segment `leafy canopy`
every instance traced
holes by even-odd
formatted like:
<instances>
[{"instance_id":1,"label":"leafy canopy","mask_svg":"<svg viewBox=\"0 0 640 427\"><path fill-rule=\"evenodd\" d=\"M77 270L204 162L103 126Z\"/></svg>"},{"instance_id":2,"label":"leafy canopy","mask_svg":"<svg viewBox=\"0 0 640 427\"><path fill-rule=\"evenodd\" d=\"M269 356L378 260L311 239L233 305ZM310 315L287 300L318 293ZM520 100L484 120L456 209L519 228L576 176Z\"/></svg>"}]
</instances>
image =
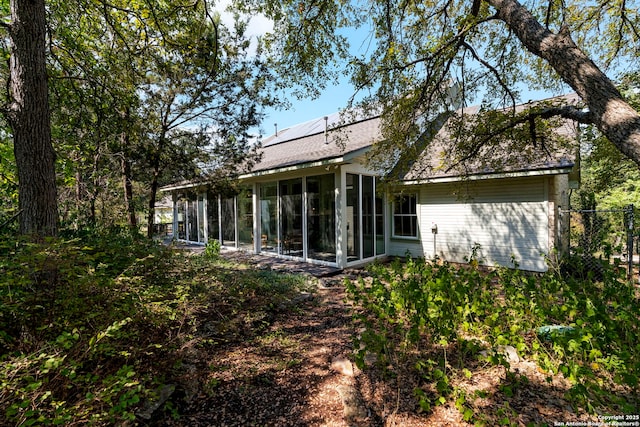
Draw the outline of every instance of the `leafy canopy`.
<instances>
[{"instance_id":1,"label":"leafy canopy","mask_svg":"<svg viewBox=\"0 0 640 427\"><path fill-rule=\"evenodd\" d=\"M626 104L603 70L615 78L618 71L637 68L640 21L637 1L602 0L585 2L576 0L558 1L528 0L522 4L512 0L440 0L436 1L390 0L353 1L345 0L302 2L298 0L268 1L240 0L243 8L260 11L275 21L275 27L266 44L274 55L274 65L282 70L282 85L298 85L312 95L342 72L347 72L358 91L366 95L357 107L383 113L385 138L389 143L380 154L402 150L413 145L425 130L426 124L443 111L478 102L482 107L479 114L496 108L513 107L521 100L522 89L542 89L557 93L574 89L589 108L582 112L582 106L566 105L548 106L546 114L536 112L531 116L537 121L554 115L594 124L626 155L640 163L640 119ZM350 54L345 31L368 32L368 37L356 54ZM625 114L622 130L613 124L611 107ZM504 118L499 118L495 130L504 127ZM514 125L523 120L512 111ZM493 125L493 120L478 119L478 123ZM471 141L467 138L460 142L463 146ZM292 66L297 72L287 72Z\"/></svg>"}]
</instances>

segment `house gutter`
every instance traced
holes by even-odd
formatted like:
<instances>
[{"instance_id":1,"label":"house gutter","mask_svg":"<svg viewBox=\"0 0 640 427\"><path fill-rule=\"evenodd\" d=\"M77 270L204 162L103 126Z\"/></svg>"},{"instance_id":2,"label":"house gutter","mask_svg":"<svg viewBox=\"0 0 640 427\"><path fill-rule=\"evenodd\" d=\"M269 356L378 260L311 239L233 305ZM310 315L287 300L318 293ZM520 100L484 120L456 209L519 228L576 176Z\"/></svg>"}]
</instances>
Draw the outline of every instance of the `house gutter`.
<instances>
[{"instance_id":1,"label":"house gutter","mask_svg":"<svg viewBox=\"0 0 640 427\"><path fill-rule=\"evenodd\" d=\"M201 181L197 182L181 184L178 184L165 186L159 189L159 191L163 192L167 192L175 190L179 190L193 188L203 186L207 184L207 182L205 181Z\"/></svg>"},{"instance_id":2,"label":"house gutter","mask_svg":"<svg viewBox=\"0 0 640 427\"><path fill-rule=\"evenodd\" d=\"M268 169L261 171L254 172L246 174L241 175L236 179L245 179L257 177L265 176L294 171L311 168L338 164L345 163L345 157L335 158L326 160L307 163L298 164L289 166L272 169Z\"/></svg>"}]
</instances>

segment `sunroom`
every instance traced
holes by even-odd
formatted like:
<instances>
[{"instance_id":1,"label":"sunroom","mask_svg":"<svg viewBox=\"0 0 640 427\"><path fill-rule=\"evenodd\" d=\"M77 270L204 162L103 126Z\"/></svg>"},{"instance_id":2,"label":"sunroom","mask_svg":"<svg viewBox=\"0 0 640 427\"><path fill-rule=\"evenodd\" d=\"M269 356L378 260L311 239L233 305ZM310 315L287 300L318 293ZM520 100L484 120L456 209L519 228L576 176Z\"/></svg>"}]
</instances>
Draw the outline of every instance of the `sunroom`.
<instances>
[{"instance_id":1,"label":"sunroom","mask_svg":"<svg viewBox=\"0 0 640 427\"><path fill-rule=\"evenodd\" d=\"M375 174L362 166L362 157L378 134L378 119L367 119L349 125L349 143L344 148L328 140L331 134L325 130L332 124L328 117L282 131L264 141L262 161L249 173L240 176L237 194L229 195L215 194L204 183L191 183L166 187L162 190L173 193L175 238L182 241L204 244L213 239L217 240L225 247L338 267L343 267L370 261L386 254L385 204ZM337 114L331 120L338 120Z\"/></svg>"}]
</instances>

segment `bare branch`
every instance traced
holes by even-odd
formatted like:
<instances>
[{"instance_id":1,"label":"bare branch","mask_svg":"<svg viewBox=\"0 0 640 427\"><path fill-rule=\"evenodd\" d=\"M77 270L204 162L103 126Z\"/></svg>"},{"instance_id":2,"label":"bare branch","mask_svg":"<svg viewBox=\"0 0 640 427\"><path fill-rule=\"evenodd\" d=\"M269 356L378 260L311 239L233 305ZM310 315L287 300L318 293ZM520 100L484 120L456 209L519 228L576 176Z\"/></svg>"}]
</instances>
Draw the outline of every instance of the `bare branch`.
<instances>
[{"instance_id":1,"label":"bare branch","mask_svg":"<svg viewBox=\"0 0 640 427\"><path fill-rule=\"evenodd\" d=\"M497 69L490 64L479 56L475 51L471 45L464 41L459 44L470 52L475 59L479 62L492 73L504 91L508 94L512 101L512 105L516 106L516 100L514 95L509 87L506 82L504 82L500 73Z\"/></svg>"},{"instance_id":2,"label":"bare branch","mask_svg":"<svg viewBox=\"0 0 640 427\"><path fill-rule=\"evenodd\" d=\"M481 0L473 0L473 2L471 10L471 15L477 17L480 9Z\"/></svg>"},{"instance_id":3,"label":"bare branch","mask_svg":"<svg viewBox=\"0 0 640 427\"><path fill-rule=\"evenodd\" d=\"M550 25L551 16L552 6L553 0L549 0L549 1L547 5L547 9L545 19L545 28L549 29Z\"/></svg>"}]
</instances>

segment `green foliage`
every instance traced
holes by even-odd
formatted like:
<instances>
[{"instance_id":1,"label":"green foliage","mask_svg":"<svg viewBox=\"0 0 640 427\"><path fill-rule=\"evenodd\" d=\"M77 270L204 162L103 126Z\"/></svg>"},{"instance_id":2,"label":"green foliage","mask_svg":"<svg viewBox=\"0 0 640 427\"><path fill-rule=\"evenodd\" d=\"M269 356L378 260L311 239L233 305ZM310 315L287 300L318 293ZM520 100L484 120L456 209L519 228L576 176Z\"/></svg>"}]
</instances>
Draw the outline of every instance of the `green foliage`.
<instances>
[{"instance_id":1,"label":"green foliage","mask_svg":"<svg viewBox=\"0 0 640 427\"><path fill-rule=\"evenodd\" d=\"M221 242L215 239L211 239L213 240L208 241L204 252L205 256L211 259L215 259L219 258L221 249Z\"/></svg>"},{"instance_id":2,"label":"green foliage","mask_svg":"<svg viewBox=\"0 0 640 427\"><path fill-rule=\"evenodd\" d=\"M241 266L215 262L204 256L189 256L160 246L125 229L92 230L87 229L39 244L7 237L0 240L0 406L1 425L66 425L70 424L121 425L134 420L142 403L153 397L156 390L179 375L180 350L185 345L209 345L242 339L261 330L268 324L270 314L306 286L305 278L270 272L245 269ZM176 416L175 402L167 402L169 416Z\"/></svg>"},{"instance_id":3,"label":"green foliage","mask_svg":"<svg viewBox=\"0 0 640 427\"><path fill-rule=\"evenodd\" d=\"M260 122L262 107L272 101L264 89L273 82L246 30L248 24L238 15L233 21L221 20L212 4L175 2L72 2L53 0L48 3L49 62L52 138L57 152L58 192L63 225L79 228L88 224L104 226L136 222L134 214L152 210L159 186L167 183L202 177L202 173L222 169L221 174L236 172L236 166L250 164L253 140L249 133ZM5 153L0 144L0 158Z\"/></svg>"},{"instance_id":4,"label":"green foliage","mask_svg":"<svg viewBox=\"0 0 640 427\"><path fill-rule=\"evenodd\" d=\"M640 300L635 288L629 285L623 272L613 268L604 268L602 281L576 279L562 276L554 269L544 274L529 274L518 270L502 269L484 272L476 266L455 266L445 263L440 265L420 260L407 259L404 263L397 259L389 265L371 267L371 280L346 281L347 291L356 308L354 318L364 329L355 339L355 361L363 369L367 354L375 354L380 367L399 373L401 366L414 366L413 371L431 385L428 389L418 388L414 392L423 411L453 399L466 420L474 418L459 391L451 387L449 379L460 376L469 377L478 359L505 366L508 380L501 385L501 393L508 397L527 379L511 377L509 359L497 349L512 346L520 356L536 361L540 367L551 375L560 373L574 384L569 397L576 406L588 408L593 413L598 407L613 408L623 413L638 407L638 385L640 369L640 348L637 344L640 322L638 315ZM548 328L551 332L538 337L535 330L546 325L566 325L561 328ZM625 393L636 398L623 400Z\"/></svg>"},{"instance_id":5,"label":"green foliage","mask_svg":"<svg viewBox=\"0 0 640 427\"><path fill-rule=\"evenodd\" d=\"M404 160L399 168L413 165L416 159L412 155L431 143L432 126L443 112L480 104L479 118L447 129L446 135L462 137L444 150L447 154L429 166L442 171L480 156L484 164L474 165L499 170L523 161L555 158L557 142L548 139L554 123L543 119L580 116L579 109L569 105L530 105L516 112L515 105L529 100L521 95L524 90L543 90L547 93L565 93L568 86L580 89L583 85L578 56L561 54L547 55L549 43L557 53L569 47L585 55L583 65L594 65L589 77L616 91L608 78L595 69L610 70L610 64L626 65L619 68L636 69L639 57L633 47L637 45L639 24L636 4L607 0L586 5L577 0L558 2L523 2L450 0L445 2L380 1L352 2L341 0L325 1L321 5L290 0L278 1L240 0L246 9L264 14L274 21L274 30L265 37L282 82L287 88L294 86L309 95L317 95L317 89L343 73L349 75L357 92L351 99L359 116L363 112L382 115L382 140L368 156L373 165L388 172L397 172L388 158ZM599 97L585 88L580 94L594 115L601 115L592 100ZM363 34L349 47L342 32ZM586 119L598 125L603 132L609 131L596 117ZM609 136L620 150L622 143L613 132ZM501 113L494 112L499 106L507 109ZM434 143L439 150L442 141Z\"/></svg>"},{"instance_id":6,"label":"green foliage","mask_svg":"<svg viewBox=\"0 0 640 427\"><path fill-rule=\"evenodd\" d=\"M18 196L17 173L13 150L13 144L8 136L6 127L3 126L0 130L0 233L8 233L17 229L17 220L12 220L18 211Z\"/></svg>"},{"instance_id":7,"label":"green foliage","mask_svg":"<svg viewBox=\"0 0 640 427\"><path fill-rule=\"evenodd\" d=\"M621 153L608 139L604 137L593 127L589 126L581 133L581 187L574 195L571 205L578 206L585 193L594 195L600 209L621 209L630 204L640 207L640 194L637 190L640 185L640 171L637 165ZM640 96L638 96L639 78L640 74L636 72L623 75L620 88L628 101L637 111L640 107Z\"/></svg>"}]
</instances>

